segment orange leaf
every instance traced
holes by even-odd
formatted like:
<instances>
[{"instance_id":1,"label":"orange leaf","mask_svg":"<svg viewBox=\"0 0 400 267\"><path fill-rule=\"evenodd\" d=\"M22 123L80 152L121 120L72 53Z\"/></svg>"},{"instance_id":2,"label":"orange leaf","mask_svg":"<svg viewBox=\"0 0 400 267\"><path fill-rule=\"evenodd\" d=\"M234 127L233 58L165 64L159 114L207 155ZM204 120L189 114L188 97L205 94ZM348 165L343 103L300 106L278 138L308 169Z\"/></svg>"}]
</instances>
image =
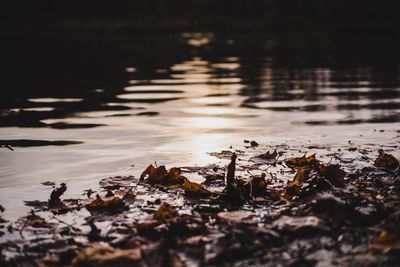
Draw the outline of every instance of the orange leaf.
<instances>
[{"instance_id":1,"label":"orange leaf","mask_svg":"<svg viewBox=\"0 0 400 267\"><path fill-rule=\"evenodd\" d=\"M289 198L296 194L298 194L300 191L304 182L305 181L309 178L309 174L311 170L307 165L306 167L302 167L298 169L293 180L288 182L286 187L284 191L284 195Z\"/></svg>"},{"instance_id":2,"label":"orange leaf","mask_svg":"<svg viewBox=\"0 0 400 267\"><path fill-rule=\"evenodd\" d=\"M183 189L185 190L185 194L190 195L194 195L203 196L210 195L211 193L210 191L204 188L200 184L192 182L188 181L190 180L185 180L184 184L183 185Z\"/></svg>"}]
</instances>

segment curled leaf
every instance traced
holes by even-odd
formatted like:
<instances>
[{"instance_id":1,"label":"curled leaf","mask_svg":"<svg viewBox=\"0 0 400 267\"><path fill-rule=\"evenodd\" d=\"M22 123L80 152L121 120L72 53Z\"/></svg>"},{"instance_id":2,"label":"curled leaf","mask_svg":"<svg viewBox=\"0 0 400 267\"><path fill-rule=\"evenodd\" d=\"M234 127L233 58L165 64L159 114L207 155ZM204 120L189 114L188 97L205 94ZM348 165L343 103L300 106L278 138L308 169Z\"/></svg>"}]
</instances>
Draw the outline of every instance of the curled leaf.
<instances>
[{"instance_id":1,"label":"curled leaf","mask_svg":"<svg viewBox=\"0 0 400 267\"><path fill-rule=\"evenodd\" d=\"M285 188L284 192L284 196L290 198L295 195L297 195L300 191L304 182L308 180L311 169L307 166L306 167L302 167L298 169L293 180L288 182Z\"/></svg>"},{"instance_id":2,"label":"curled leaf","mask_svg":"<svg viewBox=\"0 0 400 267\"><path fill-rule=\"evenodd\" d=\"M285 160L285 162L287 166L292 168L297 167L301 167L308 166L312 167L314 166L318 166L319 164L318 160L316 158L315 154L306 157L306 155L303 155L303 157L298 157Z\"/></svg>"}]
</instances>

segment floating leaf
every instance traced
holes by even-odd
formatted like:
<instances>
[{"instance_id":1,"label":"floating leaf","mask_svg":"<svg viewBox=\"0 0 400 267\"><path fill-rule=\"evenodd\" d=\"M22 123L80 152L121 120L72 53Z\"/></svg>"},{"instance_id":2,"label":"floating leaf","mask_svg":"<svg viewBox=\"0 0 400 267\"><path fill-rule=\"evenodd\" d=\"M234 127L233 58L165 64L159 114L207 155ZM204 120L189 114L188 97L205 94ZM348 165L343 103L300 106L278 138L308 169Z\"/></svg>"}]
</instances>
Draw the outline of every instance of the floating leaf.
<instances>
[{"instance_id":1,"label":"floating leaf","mask_svg":"<svg viewBox=\"0 0 400 267\"><path fill-rule=\"evenodd\" d=\"M375 167L384 168L389 170L394 171L399 168L399 162L393 155L384 153L382 150L381 150L377 158L375 159L374 164Z\"/></svg>"}]
</instances>

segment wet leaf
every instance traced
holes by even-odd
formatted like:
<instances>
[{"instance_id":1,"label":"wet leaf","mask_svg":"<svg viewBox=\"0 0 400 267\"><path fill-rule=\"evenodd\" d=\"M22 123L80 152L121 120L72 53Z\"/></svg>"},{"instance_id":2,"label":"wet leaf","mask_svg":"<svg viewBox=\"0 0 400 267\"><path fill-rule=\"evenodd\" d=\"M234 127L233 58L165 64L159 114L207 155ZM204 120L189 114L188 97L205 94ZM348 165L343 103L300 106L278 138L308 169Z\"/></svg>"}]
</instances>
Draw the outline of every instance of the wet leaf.
<instances>
[{"instance_id":1,"label":"wet leaf","mask_svg":"<svg viewBox=\"0 0 400 267\"><path fill-rule=\"evenodd\" d=\"M191 182L190 181L186 179L183 185L183 189L184 189L186 195L201 196L207 196L211 194L211 192L203 187L203 186L197 183Z\"/></svg>"},{"instance_id":2,"label":"wet leaf","mask_svg":"<svg viewBox=\"0 0 400 267\"><path fill-rule=\"evenodd\" d=\"M288 198L290 198L295 195L297 195L300 191L304 182L309 178L309 176L311 169L308 167L302 167L297 170L297 171L293 180L288 182L285 188L284 192L284 196Z\"/></svg>"},{"instance_id":3,"label":"wet leaf","mask_svg":"<svg viewBox=\"0 0 400 267\"><path fill-rule=\"evenodd\" d=\"M77 256L73 259L72 266L75 267L96 267L125 266L139 266L139 262L141 259L141 252L140 248L123 249L119 249L113 248L108 245L101 244L96 246L86 248L78 252Z\"/></svg>"},{"instance_id":4,"label":"wet leaf","mask_svg":"<svg viewBox=\"0 0 400 267\"><path fill-rule=\"evenodd\" d=\"M264 173L262 173L262 175L257 177L253 177L250 182L246 184L246 189L249 193L249 196L253 197L265 195L267 192L267 187L266 174Z\"/></svg>"},{"instance_id":5,"label":"wet leaf","mask_svg":"<svg viewBox=\"0 0 400 267\"><path fill-rule=\"evenodd\" d=\"M182 172L180 168L179 168L174 167L169 170L167 175L165 179L165 183L171 185L179 184L183 184L186 178L182 176L181 175Z\"/></svg>"},{"instance_id":6,"label":"wet leaf","mask_svg":"<svg viewBox=\"0 0 400 267\"><path fill-rule=\"evenodd\" d=\"M153 218L158 221L162 223L167 223L172 221L175 220L178 214L174 207L173 207L167 203L162 203L158 209L153 215Z\"/></svg>"},{"instance_id":7,"label":"wet leaf","mask_svg":"<svg viewBox=\"0 0 400 267\"><path fill-rule=\"evenodd\" d=\"M270 151L268 151L265 153L251 158L252 161L261 164L268 164L275 165L277 161L277 158L278 154L276 148L271 154Z\"/></svg>"},{"instance_id":8,"label":"wet leaf","mask_svg":"<svg viewBox=\"0 0 400 267\"><path fill-rule=\"evenodd\" d=\"M311 167L318 166L319 164L318 160L316 159L315 154L306 157L306 155L303 155L303 157L298 157L284 160L287 166L292 168L297 167L302 167L307 166Z\"/></svg>"},{"instance_id":9,"label":"wet leaf","mask_svg":"<svg viewBox=\"0 0 400 267\"><path fill-rule=\"evenodd\" d=\"M377 158L375 159L374 164L375 167L384 168L389 170L394 171L399 168L399 162L393 155L384 153L385 152L381 151L380 152Z\"/></svg>"},{"instance_id":10,"label":"wet leaf","mask_svg":"<svg viewBox=\"0 0 400 267\"><path fill-rule=\"evenodd\" d=\"M345 183L344 178L346 174L346 172L341 169L339 165L330 165L326 166L324 165L320 165L318 171L321 176L328 180L335 186L340 187L344 187Z\"/></svg>"},{"instance_id":11,"label":"wet leaf","mask_svg":"<svg viewBox=\"0 0 400 267\"><path fill-rule=\"evenodd\" d=\"M86 207L87 209L92 210L98 210L111 208L123 206L124 204L121 197L116 196L110 197L101 198L99 195L97 195L95 200L91 201Z\"/></svg>"}]
</instances>

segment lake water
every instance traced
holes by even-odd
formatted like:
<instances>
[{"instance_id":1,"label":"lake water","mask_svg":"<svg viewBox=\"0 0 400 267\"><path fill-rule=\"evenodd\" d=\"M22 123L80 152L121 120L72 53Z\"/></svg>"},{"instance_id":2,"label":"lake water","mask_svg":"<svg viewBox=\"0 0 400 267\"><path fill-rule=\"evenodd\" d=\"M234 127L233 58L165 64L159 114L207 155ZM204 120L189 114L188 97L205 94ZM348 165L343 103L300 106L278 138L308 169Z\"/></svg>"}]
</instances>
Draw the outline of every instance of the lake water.
<instances>
[{"instance_id":1,"label":"lake water","mask_svg":"<svg viewBox=\"0 0 400 267\"><path fill-rule=\"evenodd\" d=\"M329 36L321 33L281 35L228 35L208 33L188 33L184 34L101 35L67 35L13 36L5 38L6 54L3 63L6 69L2 84L0 106L0 143L13 146L14 152L4 147L0 148L0 204L6 208L5 218L14 219L26 211L23 200L47 200L50 190L39 183L46 181L66 182L68 187L67 196L77 196L84 189L95 188L99 179L112 175L138 174L149 164L155 162L169 166L200 165L218 161L206 153L241 145L245 139L273 146L280 144L346 144L350 141L357 145L371 143L396 148L400 127L400 62L399 41L389 36ZM390 133L391 138L382 138L382 132Z\"/></svg>"}]
</instances>

